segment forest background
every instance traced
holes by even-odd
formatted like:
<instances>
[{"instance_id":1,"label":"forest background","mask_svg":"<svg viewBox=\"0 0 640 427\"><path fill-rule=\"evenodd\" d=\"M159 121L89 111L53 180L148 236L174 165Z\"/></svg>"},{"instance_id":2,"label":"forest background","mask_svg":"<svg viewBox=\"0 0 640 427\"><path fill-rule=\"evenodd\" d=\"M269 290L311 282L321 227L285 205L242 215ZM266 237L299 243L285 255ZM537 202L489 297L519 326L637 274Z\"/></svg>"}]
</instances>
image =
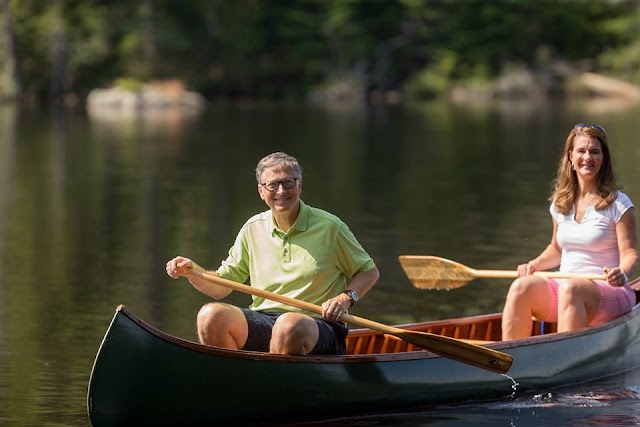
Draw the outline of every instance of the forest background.
<instances>
[{"instance_id":1,"label":"forest background","mask_svg":"<svg viewBox=\"0 0 640 427\"><path fill-rule=\"evenodd\" d=\"M476 97L577 95L589 92L570 78L585 71L594 72L635 84L640 84L640 3L636 0L282 0L0 0L0 100L34 103L52 99L71 104L81 103L92 89L117 85L133 88L142 83L166 78L181 82L209 99L267 99L271 100L349 98L393 100L459 94Z\"/></svg>"}]
</instances>

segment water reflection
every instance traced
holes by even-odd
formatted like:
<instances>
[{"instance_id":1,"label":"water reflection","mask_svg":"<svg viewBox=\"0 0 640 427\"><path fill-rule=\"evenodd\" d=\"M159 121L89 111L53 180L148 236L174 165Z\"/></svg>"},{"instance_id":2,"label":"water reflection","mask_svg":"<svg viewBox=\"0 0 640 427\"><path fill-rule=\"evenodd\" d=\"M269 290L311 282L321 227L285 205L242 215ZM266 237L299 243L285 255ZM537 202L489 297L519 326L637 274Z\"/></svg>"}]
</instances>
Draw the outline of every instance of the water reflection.
<instances>
[{"instance_id":1,"label":"water reflection","mask_svg":"<svg viewBox=\"0 0 640 427\"><path fill-rule=\"evenodd\" d=\"M479 269L510 269L539 252L548 242L551 227L546 200L564 136L575 122L601 122L608 130L619 177L630 197L640 204L640 149L637 145L639 107L604 110L581 105L490 104L460 107L437 102L415 105L325 110L318 107L283 105L212 106L200 116L153 119L89 118L79 111L41 112L0 108L0 425L87 425L84 399L93 357L116 306L124 302L148 322L174 335L195 340L194 316L206 298L186 284L166 278L163 267L168 258L180 252L214 268L224 257L240 226L249 216L265 208L256 191L253 169L261 156L278 149L297 156L305 170L303 199L309 204L329 210L347 222L377 262L383 277L353 314L390 324L500 311L509 281L478 279L450 293L413 289L396 260L400 254L433 254ZM479 424L496 421L497 414L488 408L478 411L467 409L461 422ZM457 414L442 412L422 421L431 425L455 425ZM619 413L631 417L638 406L634 400ZM228 302L247 305L247 295L233 295Z\"/></svg>"},{"instance_id":2,"label":"water reflection","mask_svg":"<svg viewBox=\"0 0 640 427\"><path fill-rule=\"evenodd\" d=\"M17 110L13 107L6 106L0 109L0 140L4 141L0 145L0 277L4 276L4 267L3 263L8 245L7 238L11 214L12 200L14 196L14 184L16 142L15 129ZM4 301L2 287L0 287L0 301ZM2 337L2 323L0 323L0 340ZM2 304L0 304L0 315L2 312Z\"/></svg>"},{"instance_id":3,"label":"water reflection","mask_svg":"<svg viewBox=\"0 0 640 427\"><path fill-rule=\"evenodd\" d=\"M374 425L448 427L490 426L533 427L553 425L571 427L596 426L600 427L619 426L636 426L640 420L638 413L638 390L621 386L624 380L618 377L618 385L613 387L580 387L521 397L510 401L494 403L477 402L472 404L432 407L419 411L396 414L381 414L374 417L363 417L344 419L337 419L306 423L305 427L361 426ZM640 376L640 371L633 371L632 375L637 383Z\"/></svg>"}]
</instances>

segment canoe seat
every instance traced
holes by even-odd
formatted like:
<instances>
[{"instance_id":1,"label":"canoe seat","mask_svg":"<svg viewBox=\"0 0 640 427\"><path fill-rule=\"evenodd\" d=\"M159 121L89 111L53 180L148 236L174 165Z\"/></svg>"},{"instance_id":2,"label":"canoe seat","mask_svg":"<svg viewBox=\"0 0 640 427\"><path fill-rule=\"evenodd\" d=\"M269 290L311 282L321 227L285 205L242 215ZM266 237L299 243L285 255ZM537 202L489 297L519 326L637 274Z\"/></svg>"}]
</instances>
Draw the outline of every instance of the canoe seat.
<instances>
[{"instance_id":1,"label":"canoe seat","mask_svg":"<svg viewBox=\"0 0 640 427\"><path fill-rule=\"evenodd\" d=\"M545 322L538 319L534 316L532 316L532 336L541 335L545 335L545 334L557 332L557 323L553 322Z\"/></svg>"}]
</instances>

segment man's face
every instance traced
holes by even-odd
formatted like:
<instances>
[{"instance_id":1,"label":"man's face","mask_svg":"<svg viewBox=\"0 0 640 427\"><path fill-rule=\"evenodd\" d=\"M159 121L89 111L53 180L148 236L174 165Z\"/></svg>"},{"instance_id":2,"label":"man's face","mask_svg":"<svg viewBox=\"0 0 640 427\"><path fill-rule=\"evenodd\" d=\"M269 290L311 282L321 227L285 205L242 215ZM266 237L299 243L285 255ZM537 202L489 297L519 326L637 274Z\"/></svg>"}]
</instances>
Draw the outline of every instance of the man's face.
<instances>
[{"instance_id":1,"label":"man's face","mask_svg":"<svg viewBox=\"0 0 640 427\"><path fill-rule=\"evenodd\" d=\"M301 178L296 178L291 170L286 169L282 170L276 169L266 169L262 174L261 181L258 185L258 191L262 200L267 204L272 211L283 213L298 209L299 199L302 192L302 187ZM270 190L266 187L272 188Z\"/></svg>"}]
</instances>

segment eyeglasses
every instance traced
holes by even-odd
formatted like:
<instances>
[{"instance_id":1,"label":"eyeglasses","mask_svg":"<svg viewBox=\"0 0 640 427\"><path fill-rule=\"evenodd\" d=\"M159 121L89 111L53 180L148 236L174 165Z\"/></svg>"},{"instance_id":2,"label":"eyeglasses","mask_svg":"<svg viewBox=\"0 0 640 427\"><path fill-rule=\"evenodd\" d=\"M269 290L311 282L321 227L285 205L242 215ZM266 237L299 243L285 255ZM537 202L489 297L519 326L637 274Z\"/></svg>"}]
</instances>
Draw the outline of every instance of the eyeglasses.
<instances>
[{"instance_id":1,"label":"eyeglasses","mask_svg":"<svg viewBox=\"0 0 640 427\"><path fill-rule=\"evenodd\" d=\"M287 178L283 180L271 181L259 184L271 192L277 191L277 190L281 184L284 189L290 189L294 187L296 183L298 178Z\"/></svg>"},{"instance_id":2,"label":"eyeglasses","mask_svg":"<svg viewBox=\"0 0 640 427\"><path fill-rule=\"evenodd\" d=\"M594 128L602 132L602 133L606 133L606 130L601 125L593 123L579 123L574 126L574 128L577 128L592 127Z\"/></svg>"}]
</instances>

